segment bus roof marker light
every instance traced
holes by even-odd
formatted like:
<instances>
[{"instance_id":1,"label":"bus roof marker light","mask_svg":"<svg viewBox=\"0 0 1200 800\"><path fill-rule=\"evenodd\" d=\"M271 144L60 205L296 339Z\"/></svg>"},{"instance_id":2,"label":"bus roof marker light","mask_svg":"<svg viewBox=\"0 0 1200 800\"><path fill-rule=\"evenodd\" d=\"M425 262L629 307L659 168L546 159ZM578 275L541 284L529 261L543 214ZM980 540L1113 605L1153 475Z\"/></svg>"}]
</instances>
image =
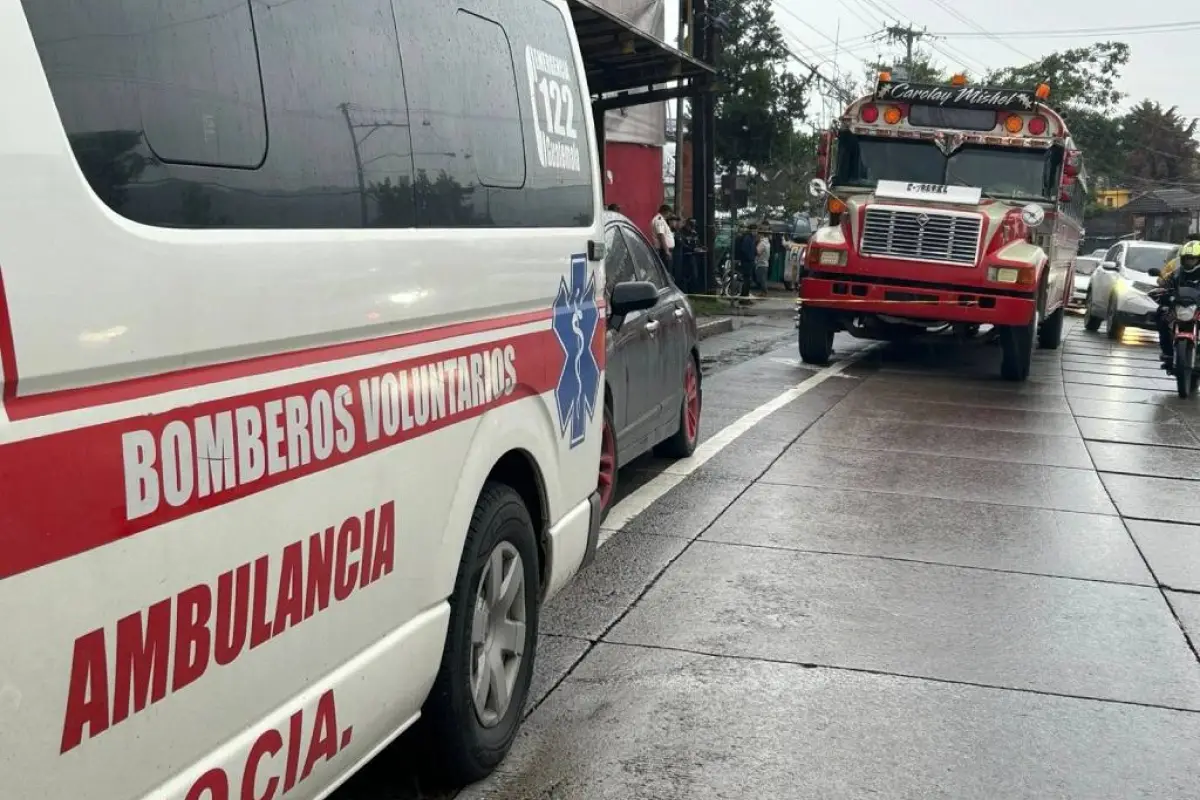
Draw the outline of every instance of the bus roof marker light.
<instances>
[{"instance_id":1,"label":"bus roof marker light","mask_svg":"<svg viewBox=\"0 0 1200 800\"><path fill-rule=\"evenodd\" d=\"M1050 95L1050 86L1046 83L1041 83L1036 87L1035 96L1040 100L1044 101L1048 99Z\"/></svg>"},{"instance_id":2,"label":"bus roof marker light","mask_svg":"<svg viewBox=\"0 0 1200 800\"><path fill-rule=\"evenodd\" d=\"M950 78L950 85L957 87L961 87L967 85L967 79L965 73L957 73Z\"/></svg>"},{"instance_id":3,"label":"bus roof marker light","mask_svg":"<svg viewBox=\"0 0 1200 800\"><path fill-rule=\"evenodd\" d=\"M889 71L881 71L878 76L879 82L891 82L892 76Z\"/></svg>"}]
</instances>

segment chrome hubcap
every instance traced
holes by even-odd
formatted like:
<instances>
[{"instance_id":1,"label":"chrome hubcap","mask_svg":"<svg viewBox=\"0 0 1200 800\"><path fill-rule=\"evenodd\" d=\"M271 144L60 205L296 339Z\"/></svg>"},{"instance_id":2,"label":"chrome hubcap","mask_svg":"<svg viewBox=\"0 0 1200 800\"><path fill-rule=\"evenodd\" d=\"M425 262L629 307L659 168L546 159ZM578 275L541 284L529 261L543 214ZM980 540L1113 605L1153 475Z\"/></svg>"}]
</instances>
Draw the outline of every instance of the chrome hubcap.
<instances>
[{"instance_id":1,"label":"chrome hubcap","mask_svg":"<svg viewBox=\"0 0 1200 800\"><path fill-rule=\"evenodd\" d=\"M493 727L503 719L511 703L513 693L523 660L526 624L525 581L522 557L510 542L501 542L492 551L481 574L472 620L472 645L470 686L477 718L484 727Z\"/></svg>"}]
</instances>

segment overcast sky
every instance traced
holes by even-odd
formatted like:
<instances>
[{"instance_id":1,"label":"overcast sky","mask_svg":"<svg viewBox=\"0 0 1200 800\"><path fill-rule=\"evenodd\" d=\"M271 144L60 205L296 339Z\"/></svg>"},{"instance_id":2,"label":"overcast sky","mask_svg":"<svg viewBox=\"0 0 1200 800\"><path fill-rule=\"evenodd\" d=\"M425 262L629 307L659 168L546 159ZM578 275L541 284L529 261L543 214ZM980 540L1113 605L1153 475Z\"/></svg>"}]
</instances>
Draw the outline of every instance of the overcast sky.
<instances>
[{"instance_id":1,"label":"overcast sky","mask_svg":"<svg viewBox=\"0 0 1200 800\"><path fill-rule=\"evenodd\" d=\"M860 81L865 69L864 62L881 53L898 53L900 49L864 39L896 21L945 36L922 41L941 64L978 74L987 69L1026 63L1051 52L1113 39L1130 44L1131 56L1117 88L1129 95L1128 105L1150 97L1188 117L1200 116L1200 93L1197 88L1195 42L1200 32L1200 4L1187 0L1166 0L1144 5L1106 0L839 0L774 0L777 22L796 53L831 77L836 72ZM666 0L667 40L675 39L679 0ZM811 117L825 117L836 112L831 103L813 102ZM1193 23L1190 29L1166 30L1172 23ZM834 60L834 41L842 43ZM980 30L996 34L996 39L983 35ZM1157 26L1164 29L1145 31L1146 27ZM1016 32L1021 35L1003 36L1003 32Z\"/></svg>"}]
</instances>

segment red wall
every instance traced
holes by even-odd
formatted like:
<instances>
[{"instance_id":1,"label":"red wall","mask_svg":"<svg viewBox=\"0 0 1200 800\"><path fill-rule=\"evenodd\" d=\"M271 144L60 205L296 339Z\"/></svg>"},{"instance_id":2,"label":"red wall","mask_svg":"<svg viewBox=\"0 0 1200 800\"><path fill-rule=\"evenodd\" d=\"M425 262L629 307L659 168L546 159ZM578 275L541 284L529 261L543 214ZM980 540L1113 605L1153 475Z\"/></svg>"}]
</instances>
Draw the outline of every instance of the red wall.
<instances>
[{"instance_id":1,"label":"red wall","mask_svg":"<svg viewBox=\"0 0 1200 800\"><path fill-rule=\"evenodd\" d=\"M650 221L663 203L664 189L662 174L663 168L663 148L622 142L610 142L606 144L605 161L605 204L617 203L625 215L650 238Z\"/></svg>"}]
</instances>

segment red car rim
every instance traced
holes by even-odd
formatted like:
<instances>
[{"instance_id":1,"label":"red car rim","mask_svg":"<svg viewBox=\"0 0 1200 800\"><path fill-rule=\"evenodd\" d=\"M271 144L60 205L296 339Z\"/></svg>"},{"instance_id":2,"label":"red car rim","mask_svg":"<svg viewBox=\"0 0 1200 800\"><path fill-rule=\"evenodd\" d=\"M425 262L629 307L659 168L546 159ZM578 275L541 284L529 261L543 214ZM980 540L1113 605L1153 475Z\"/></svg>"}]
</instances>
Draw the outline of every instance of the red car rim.
<instances>
[{"instance_id":1,"label":"red car rim","mask_svg":"<svg viewBox=\"0 0 1200 800\"><path fill-rule=\"evenodd\" d=\"M701 408L698 381L694 362L690 358L685 373L685 430L689 442L694 440L697 436L700 418L700 412Z\"/></svg>"},{"instance_id":2,"label":"red car rim","mask_svg":"<svg viewBox=\"0 0 1200 800\"><path fill-rule=\"evenodd\" d=\"M615 442L613 433L606 418L602 427L602 442L598 480L598 487L601 508L607 508L612 499L616 467L615 462Z\"/></svg>"}]
</instances>

